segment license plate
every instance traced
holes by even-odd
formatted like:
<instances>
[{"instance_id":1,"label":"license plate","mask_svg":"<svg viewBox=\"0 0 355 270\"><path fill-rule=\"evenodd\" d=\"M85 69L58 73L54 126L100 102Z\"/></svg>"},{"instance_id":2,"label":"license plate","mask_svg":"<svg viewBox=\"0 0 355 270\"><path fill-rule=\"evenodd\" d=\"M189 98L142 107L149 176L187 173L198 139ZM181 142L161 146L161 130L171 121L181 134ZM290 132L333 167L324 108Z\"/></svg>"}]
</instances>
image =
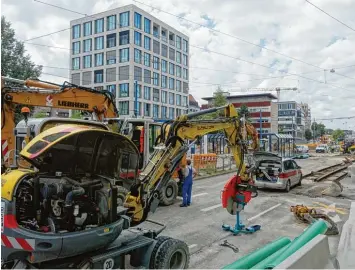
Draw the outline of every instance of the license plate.
<instances>
[{"instance_id":1,"label":"license plate","mask_svg":"<svg viewBox=\"0 0 355 270\"><path fill-rule=\"evenodd\" d=\"M5 206L5 202L1 202L1 231L3 234L4 230L4 222Z\"/></svg>"}]
</instances>

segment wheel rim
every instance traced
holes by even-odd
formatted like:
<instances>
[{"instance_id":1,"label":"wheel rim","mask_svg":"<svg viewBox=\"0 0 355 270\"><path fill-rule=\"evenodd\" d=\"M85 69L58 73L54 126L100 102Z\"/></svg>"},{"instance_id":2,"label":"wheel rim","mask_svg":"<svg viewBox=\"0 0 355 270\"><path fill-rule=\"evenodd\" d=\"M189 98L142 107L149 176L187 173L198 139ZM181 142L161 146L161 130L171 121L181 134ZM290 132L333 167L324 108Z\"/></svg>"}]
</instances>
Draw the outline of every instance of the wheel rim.
<instances>
[{"instance_id":1,"label":"wheel rim","mask_svg":"<svg viewBox=\"0 0 355 270\"><path fill-rule=\"evenodd\" d=\"M166 197L169 198L173 195L173 188L171 185L166 187L166 191L165 194L166 192Z\"/></svg>"},{"instance_id":2,"label":"wheel rim","mask_svg":"<svg viewBox=\"0 0 355 270\"><path fill-rule=\"evenodd\" d=\"M169 264L169 269L183 269L185 268L186 260L186 254L181 250L177 250L171 257Z\"/></svg>"}]
</instances>

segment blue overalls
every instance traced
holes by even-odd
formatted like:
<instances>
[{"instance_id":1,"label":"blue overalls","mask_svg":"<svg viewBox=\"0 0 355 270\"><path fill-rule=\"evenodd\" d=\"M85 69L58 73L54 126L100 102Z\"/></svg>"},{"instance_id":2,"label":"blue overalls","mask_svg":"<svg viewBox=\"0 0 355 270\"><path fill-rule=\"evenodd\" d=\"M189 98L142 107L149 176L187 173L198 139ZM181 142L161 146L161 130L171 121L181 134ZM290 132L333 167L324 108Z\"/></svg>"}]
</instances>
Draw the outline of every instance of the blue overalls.
<instances>
[{"instance_id":1,"label":"blue overalls","mask_svg":"<svg viewBox=\"0 0 355 270\"><path fill-rule=\"evenodd\" d=\"M192 188L193 180L193 171L192 167L188 167L189 171L189 173L187 177L185 177L182 189L183 201L183 205L190 205L191 201Z\"/></svg>"}]
</instances>

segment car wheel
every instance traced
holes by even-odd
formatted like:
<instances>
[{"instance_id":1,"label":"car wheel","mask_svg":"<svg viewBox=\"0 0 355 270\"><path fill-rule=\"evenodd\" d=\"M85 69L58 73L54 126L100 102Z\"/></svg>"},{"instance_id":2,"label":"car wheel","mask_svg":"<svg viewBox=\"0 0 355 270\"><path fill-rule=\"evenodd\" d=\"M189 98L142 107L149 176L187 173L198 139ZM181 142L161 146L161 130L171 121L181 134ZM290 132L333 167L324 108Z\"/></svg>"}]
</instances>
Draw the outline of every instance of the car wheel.
<instances>
[{"instance_id":1,"label":"car wheel","mask_svg":"<svg viewBox=\"0 0 355 270\"><path fill-rule=\"evenodd\" d=\"M286 192L288 193L289 192L291 188L291 183L289 179L286 184L285 191Z\"/></svg>"},{"instance_id":2,"label":"car wheel","mask_svg":"<svg viewBox=\"0 0 355 270\"><path fill-rule=\"evenodd\" d=\"M166 186L161 189L160 194L160 204L164 206L172 205L175 201L178 193L178 186L177 182L173 179L170 179L166 185Z\"/></svg>"}]
</instances>

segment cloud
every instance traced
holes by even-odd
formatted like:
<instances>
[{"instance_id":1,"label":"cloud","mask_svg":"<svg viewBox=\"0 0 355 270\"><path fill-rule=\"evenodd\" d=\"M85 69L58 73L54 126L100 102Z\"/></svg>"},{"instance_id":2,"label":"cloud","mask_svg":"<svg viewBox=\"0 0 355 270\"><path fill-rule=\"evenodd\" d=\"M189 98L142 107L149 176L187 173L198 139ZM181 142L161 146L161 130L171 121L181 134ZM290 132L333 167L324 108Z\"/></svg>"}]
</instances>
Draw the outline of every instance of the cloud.
<instances>
[{"instance_id":1,"label":"cloud","mask_svg":"<svg viewBox=\"0 0 355 270\"><path fill-rule=\"evenodd\" d=\"M344 68L336 68L355 65L355 33L302 0L288 1L271 0L267 1L232 1L202 0L138 0L173 14L181 16L189 21L183 20L160 11L129 0L120 1L106 0L53 0L49 3L85 14L94 14L119 6L133 3L186 34L190 36L190 91L201 104L202 97L212 95L218 84L228 91L256 87L298 87L299 91L281 91L281 100L294 100L311 104L312 118L320 118L350 116L354 115L355 86L355 66ZM2 12L12 24L19 39L26 39L63 29L68 28L70 20L82 17L81 15L45 5L36 1L4 0L2 4ZM69 68L69 51L26 44L26 48L36 63L49 66ZM355 18L353 14L355 2L351 0L311 0L315 4L350 26L355 27ZM31 41L33 43L69 48L69 30ZM61 83L65 79L47 74L52 74L68 78L68 70L62 69L44 68L43 79ZM324 122L327 126L343 128L344 119ZM308 73L304 75L265 79L260 78L288 75L287 72L294 74ZM355 120L348 118L348 128L355 128ZM202 26L207 26L229 35L209 30ZM271 50L290 56L295 60L270 51ZM333 73L322 70L335 68ZM313 65L308 65L294 59L299 59ZM261 45L261 47L253 46L247 42ZM217 52L228 56L212 53ZM270 50L264 50L263 45Z\"/></svg>"}]
</instances>

